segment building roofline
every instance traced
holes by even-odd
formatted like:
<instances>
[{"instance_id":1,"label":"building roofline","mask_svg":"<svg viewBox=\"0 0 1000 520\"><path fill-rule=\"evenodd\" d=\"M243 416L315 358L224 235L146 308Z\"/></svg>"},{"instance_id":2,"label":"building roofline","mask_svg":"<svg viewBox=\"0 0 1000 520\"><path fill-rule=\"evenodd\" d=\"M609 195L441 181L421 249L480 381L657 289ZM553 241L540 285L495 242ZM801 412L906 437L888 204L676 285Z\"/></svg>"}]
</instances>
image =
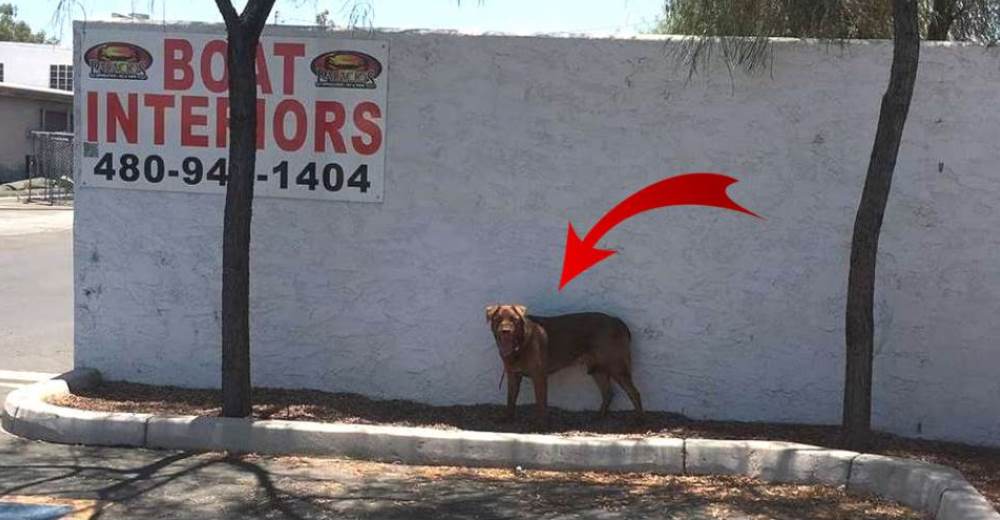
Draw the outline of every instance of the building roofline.
<instances>
[{"instance_id":1,"label":"building roofline","mask_svg":"<svg viewBox=\"0 0 1000 520\"><path fill-rule=\"evenodd\" d=\"M73 93L68 91L8 83L0 83L0 96L11 97L25 98L46 101L69 103L73 103Z\"/></svg>"},{"instance_id":2,"label":"building roofline","mask_svg":"<svg viewBox=\"0 0 1000 520\"><path fill-rule=\"evenodd\" d=\"M45 43L25 42L3 41L0 43L0 47L20 47L41 48L45 48L56 51L63 52L72 52L72 47L63 45L60 43Z\"/></svg>"}]
</instances>

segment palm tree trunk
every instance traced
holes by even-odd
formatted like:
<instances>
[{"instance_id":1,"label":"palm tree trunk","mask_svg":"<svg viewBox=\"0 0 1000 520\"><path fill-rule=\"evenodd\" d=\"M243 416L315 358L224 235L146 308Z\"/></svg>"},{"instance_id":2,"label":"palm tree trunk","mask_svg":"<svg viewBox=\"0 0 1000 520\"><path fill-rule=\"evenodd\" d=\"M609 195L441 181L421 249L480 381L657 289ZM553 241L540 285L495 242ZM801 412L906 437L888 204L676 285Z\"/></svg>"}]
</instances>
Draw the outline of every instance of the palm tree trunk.
<instances>
[{"instance_id":1,"label":"palm tree trunk","mask_svg":"<svg viewBox=\"0 0 1000 520\"><path fill-rule=\"evenodd\" d=\"M873 306L878 240L904 126L912 97L919 59L919 44L917 0L893 0L894 43L893 58L888 87L882 99L875 139L854 226L851 250L846 313L846 365L842 424L845 444L854 449L863 449L871 440L871 408L873 353Z\"/></svg>"}]
</instances>

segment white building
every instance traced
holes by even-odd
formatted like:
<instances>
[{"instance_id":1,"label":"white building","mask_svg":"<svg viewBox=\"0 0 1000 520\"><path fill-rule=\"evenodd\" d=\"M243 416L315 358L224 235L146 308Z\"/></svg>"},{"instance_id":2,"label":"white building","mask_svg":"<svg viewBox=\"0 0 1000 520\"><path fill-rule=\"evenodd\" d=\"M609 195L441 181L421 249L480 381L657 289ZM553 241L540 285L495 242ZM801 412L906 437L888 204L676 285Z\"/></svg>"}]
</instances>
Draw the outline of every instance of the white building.
<instances>
[{"instance_id":1,"label":"white building","mask_svg":"<svg viewBox=\"0 0 1000 520\"><path fill-rule=\"evenodd\" d=\"M30 165L37 163L33 132L68 132L72 130L72 49L53 45L9 42L0 42L0 112L3 116L0 126L0 183L26 178L29 174Z\"/></svg>"},{"instance_id":2,"label":"white building","mask_svg":"<svg viewBox=\"0 0 1000 520\"><path fill-rule=\"evenodd\" d=\"M72 69L73 57L71 48L45 44L10 42L0 42L0 82L23 86L47 88L72 91Z\"/></svg>"}]
</instances>

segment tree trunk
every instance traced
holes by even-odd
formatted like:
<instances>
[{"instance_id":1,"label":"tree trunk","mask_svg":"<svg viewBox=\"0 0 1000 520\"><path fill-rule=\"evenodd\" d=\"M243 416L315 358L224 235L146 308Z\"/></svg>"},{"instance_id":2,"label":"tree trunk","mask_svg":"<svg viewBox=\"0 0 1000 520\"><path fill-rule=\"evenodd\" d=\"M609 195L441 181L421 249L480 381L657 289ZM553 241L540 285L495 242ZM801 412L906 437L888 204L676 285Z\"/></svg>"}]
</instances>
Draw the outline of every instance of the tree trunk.
<instances>
[{"instance_id":1,"label":"tree trunk","mask_svg":"<svg viewBox=\"0 0 1000 520\"><path fill-rule=\"evenodd\" d=\"M222 290L222 415L228 417L247 417L252 409L249 321L249 253L256 150L256 47L265 22L275 0L249 0L242 14L237 16L230 0L217 0L217 4L226 22L228 46L227 60L229 96L229 143L226 198L224 214Z\"/></svg>"},{"instance_id":2,"label":"tree trunk","mask_svg":"<svg viewBox=\"0 0 1000 520\"><path fill-rule=\"evenodd\" d=\"M846 366L842 425L845 444L854 449L864 449L871 439L871 407L873 352L873 305L878 239L903 131L912 96L919 59L919 44L917 0L893 0L894 43L893 58L888 87L882 99L875 139L854 226L851 250L846 313Z\"/></svg>"},{"instance_id":3,"label":"tree trunk","mask_svg":"<svg viewBox=\"0 0 1000 520\"><path fill-rule=\"evenodd\" d=\"M951 26L955 18L955 0L934 0L927 31L927 39L933 41L944 41L948 39Z\"/></svg>"},{"instance_id":4,"label":"tree trunk","mask_svg":"<svg viewBox=\"0 0 1000 520\"><path fill-rule=\"evenodd\" d=\"M230 34L228 38L229 94L230 105L228 169L223 238L222 315L222 388L223 400L222 415L229 417L244 417L250 414L252 402L251 393L249 338L249 250L255 163L256 95L255 52L256 42L242 34Z\"/></svg>"}]
</instances>

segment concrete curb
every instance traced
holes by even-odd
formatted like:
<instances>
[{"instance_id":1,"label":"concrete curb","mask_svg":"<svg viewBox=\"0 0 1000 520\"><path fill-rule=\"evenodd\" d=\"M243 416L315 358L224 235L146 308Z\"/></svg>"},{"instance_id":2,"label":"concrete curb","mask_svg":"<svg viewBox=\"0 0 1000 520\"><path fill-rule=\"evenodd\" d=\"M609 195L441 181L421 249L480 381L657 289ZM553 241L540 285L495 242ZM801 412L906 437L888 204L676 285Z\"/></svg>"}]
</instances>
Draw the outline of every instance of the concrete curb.
<instances>
[{"instance_id":1,"label":"concrete curb","mask_svg":"<svg viewBox=\"0 0 1000 520\"><path fill-rule=\"evenodd\" d=\"M935 513L939 511L941 497L946 491L962 489L968 485L962 475L956 470L943 466L912 460L866 454L855 457L847 485L848 490L865 492L892 499L910 507L929 513Z\"/></svg>"},{"instance_id":2,"label":"concrete curb","mask_svg":"<svg viewBox=\"0 0 1000 520\"><path fill-rule=\"evenodd\" d=\"M658 438L620 439L439 430L422 428L203 417L166 417L141 414L92 412L49 405L44 399L99 383L99 372L89 369L79 369L10 393L3 407L2 426L8 432L31 439L62 443L195 450L219 450L273 454L332 455L403 463L575 470L631 471L694 475L745 475L773 482L810 483L844 486L851 492L869 493L899 502L939 520L1000 520L1000 513L954 469L918 461L852 452L786 442Z\"/></svg>"},{"instance_id":3,"label":"concrete curb","mask_svg":"<svg viewBox=\"0 0 1000 520\"><path fill-rule=\"evenodd\" d=\"M691 475L745 475L771 482L794 483L819 483L833 485L843 485L848 480L852 460L860 454L855 452L822 448L803 444L773 441L743 441L700 439L686 439L685 473Z\"/></svg>"}]
</instances>

